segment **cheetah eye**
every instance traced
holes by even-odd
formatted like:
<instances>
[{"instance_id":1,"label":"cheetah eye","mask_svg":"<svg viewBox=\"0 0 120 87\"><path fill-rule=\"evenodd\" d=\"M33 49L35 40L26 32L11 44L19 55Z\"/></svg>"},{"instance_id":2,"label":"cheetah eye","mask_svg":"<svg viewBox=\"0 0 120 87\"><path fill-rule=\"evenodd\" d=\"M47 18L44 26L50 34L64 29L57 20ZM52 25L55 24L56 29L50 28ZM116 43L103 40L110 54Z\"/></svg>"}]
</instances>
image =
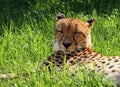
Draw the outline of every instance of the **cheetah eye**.
<instances>
[{"instance_id":1,"label":"cheetah eye","mask_svg":"<svg viewBox=\"0 0 120 87\"><path fill-rule=\"evenodd\" d=\"M81 34L83 32L77 31L75 32L73 33L75 34Z\"/></svg>"},{"instance_id":2,"label":"cheetah eye","mask_svg":"<svg viewBox=\"0 0 120 87\"><path fill-rule=\"evenodd\" d=\"M64 32L61 30L56 30L57 32L62 33Z\"/></svg>"}]
</instances>

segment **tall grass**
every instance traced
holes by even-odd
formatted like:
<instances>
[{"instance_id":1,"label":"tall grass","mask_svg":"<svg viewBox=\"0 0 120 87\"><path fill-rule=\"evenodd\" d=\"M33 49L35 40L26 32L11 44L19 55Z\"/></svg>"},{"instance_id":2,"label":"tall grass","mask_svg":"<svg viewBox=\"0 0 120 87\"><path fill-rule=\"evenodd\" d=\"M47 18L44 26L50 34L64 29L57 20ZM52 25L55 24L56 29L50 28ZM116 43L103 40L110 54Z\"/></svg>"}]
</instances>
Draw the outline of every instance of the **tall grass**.
<instances>
[{"instance_id":1,"label":"tall grass","mask_svg":"<svg viewBox=\"0 0 120 87\"><path fill-rule=\"evenodd\" d=\"M18 87L18 86L22 87L26 86L31 87L77 87L75 86L82 87L91 87L98 86L96 87L104 86L108 83L107 82L104 77L102 80L96 73L92 73L84 69L80 70L78 73L73 76L72 77L70 73L64 72L59 73L55 71L50 75L47 71L40 72L36 69L38 69L41 62L49 55L53 52L54 52L53 44L54 38L55 14L59 12L64 12L64 15L65 13L67 17L74 17L86 21L92 17L96 19L96 22L94 27L92 30L92 38L93 48L100 53L101 53L108 56L120 55L120 31L120 24L119 9L117 10L113 5L114 11L108 10L112 12L108 16L107 13L99 15L97 10L93 9L91 12L91 14L86 14L89 12L85 12L81 10L81 12L77 12L73 9L79 10L74 7L79 7L79 6L75 4L79 4L79 0L74 0L71 2L59 2L56 0L51 0L46 2L37 0L36 1L35 3L27 2L28 6L29 4L28 9L24 9L27 7L22 6L23 8L19 6L15 8L14 5L18 5L18 3L14 1L13 8L12 10L11 6L8 7L2 6L8 10L2 10L2 11L5 15L0 16L1 21L0 24L0 29L1 33L0 38L0 74L5 73L14 73L18 76L14 79L0 79L0 87L11 87L15 86ZM28 75L31 71L35 71L36 72L26 78L26 80L23 80L21 74L24 73L28 73ZM72 4L77 6L74 6L71 7ZM13 11L14 15L10 13ZM6 1L2 0L4 1L2 2L8 2ZM93 7L91 8L95 8L95 7L91 5ZM7 3L10 5L10 3L12 2ZM7 12L7 14L4 13ZM108 85L111 86L111 84ZM85 2L84 3L86 6ZM16 15L19 14L18 16Z\"/></svg>"}]
</instances>

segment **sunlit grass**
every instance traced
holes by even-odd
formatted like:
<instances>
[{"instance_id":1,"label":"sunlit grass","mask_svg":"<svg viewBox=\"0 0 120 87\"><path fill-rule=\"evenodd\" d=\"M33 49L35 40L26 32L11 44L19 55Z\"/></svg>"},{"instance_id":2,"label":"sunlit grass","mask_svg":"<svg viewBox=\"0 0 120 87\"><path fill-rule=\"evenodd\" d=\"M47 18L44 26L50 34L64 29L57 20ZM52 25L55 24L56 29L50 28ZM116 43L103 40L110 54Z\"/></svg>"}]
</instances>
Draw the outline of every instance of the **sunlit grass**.
<instances>
[{"instance_id":1,"label":"sunlit grass","mask_svg":"<svg viewBox=\"0 0 120 87\"><path fill-rule=\"evenodd\" d=\"M0 87L14 87L12 86L21 87L27 86L30 87L77 87L75 86L82 87L97 87L104 86L106 83L104 79L103 80L98 76L94 72L94 74L83 69L73 76L66 72L62 72L60 73L55 71L54 70L52 75L50 75L47 71L45 72L41 72L37 71L37 67L38 68L40 63L49 55L53 52L54 28L55 23L54 18L51 14L51 18L46 18L44 17L42 22L38 23L37 21L32 21L31 19L33 18L30 18L30 23L27 23L27 21L24 22L20 28L16 26L14 22L11 20L9 30L7 25L3 24L2 28L4 32L0 37L0 74L5 73L14 73L18 76L14 79L0 79ZM97 51L105 55L109 56L116 55L120 55L120 31L120 27L119 20L120 18L116 16L115 17L111 16L105 17L94 15L95 14L86 16L83 14L75 14L74 18L75 17L79 18L85 21L86 21L90 18L93 17L96 19L96 23L93 29L92 30L92 36L93 48ZM30 73L31 71L35 71L35 73L30 76L28 76L26 80L23 80L21 76L22 73ZM69 11L68 17L72 17ZM17 31L14 30L17 29Z\"/></svg>"}]
</instances>

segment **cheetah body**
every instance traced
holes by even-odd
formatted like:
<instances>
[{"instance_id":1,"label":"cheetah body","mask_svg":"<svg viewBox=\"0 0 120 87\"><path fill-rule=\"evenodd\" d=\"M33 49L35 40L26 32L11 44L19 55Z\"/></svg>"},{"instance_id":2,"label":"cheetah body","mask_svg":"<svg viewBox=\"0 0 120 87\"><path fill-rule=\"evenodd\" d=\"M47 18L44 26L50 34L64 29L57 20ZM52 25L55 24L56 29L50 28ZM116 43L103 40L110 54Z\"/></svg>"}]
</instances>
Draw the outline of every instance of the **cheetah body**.
<instances>
[{"instance_id":1,"label":"cheetah body","mask_svg":"<svg viewBox=\"0 0 120 87\"><path fill-rule=\"evenodd\" d=\"M57 23L56 22L55 33L55 39L54 44L55 52L48 57L41 65L40 67L43 68L43 66L47 66L50 68L49 66L51 62L58 70L61 70L64 66L64 60L65 62L65 63L68 67L70 71L76 70L75 69L79 66L83 65L86 67L90 69L90 71L95 71L95 69L98 73L98 74L102 75L103 73L104 72L106 76L109 80L113 80L116 81L117 85L119 85L120 87L120 56L108 57L103 55L96 52L92 49L91 36L91 28L93 27L95 20L93 19L88 20L90 21L84 22L78 19L68 18L64 18L66 17L62 14L58 14L56 17Z\"/></svg>"},{"instance_id":2,"label":"cheetah body","mask_svg":"<svg viewBox=\"0 0 120 87\"><path fill-rule=\"evenodd\" d=\"M43 68L43 66L48 66L50 68L49 66L52 62L53 66L56 66L56 69L59 71L63 69L65 64L68 66L70 72L74 72L75 71L77 67L83 66L83 65L92 71L96 71L99 72L97 73L101 75L105 74L107 78L107 79L111 80L116 81L119 86L120 84L120 58L119 56L109 57L103 55L96 52L90 48L85 48L84 50L72 52L71 54L66 54L61 51L57 51L50 55L43 63L40 67ZM64 65L64 61L65 59L65 63Z\"/></svg>"}]
</instances>

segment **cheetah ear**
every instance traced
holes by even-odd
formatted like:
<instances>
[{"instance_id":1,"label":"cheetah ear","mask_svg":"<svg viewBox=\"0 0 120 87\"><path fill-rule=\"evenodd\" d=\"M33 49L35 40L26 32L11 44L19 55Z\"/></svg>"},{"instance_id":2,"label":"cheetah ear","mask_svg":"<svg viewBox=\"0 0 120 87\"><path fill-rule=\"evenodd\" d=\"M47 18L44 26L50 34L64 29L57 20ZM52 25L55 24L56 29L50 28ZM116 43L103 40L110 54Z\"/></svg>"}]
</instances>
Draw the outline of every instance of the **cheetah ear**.
<instances>
[{"instance_id":1,"label":"cheetah ear","mask_svg":"<svg viewBox=\"0 0 120 87\"><path fill-rule=\"evenodd\" d=\"M91 19L87 21L87 25L90 29L91 28L94 26L95 20L94 18Z\"/></svg>"},{"instance_id":2,"label":"cheetah ear","mask_svg":"<svg viewBox=\"0 0 120 87\"><path fill-rule=\"evenodd\" d=\"M56 21L58 21L58 20L66 18L64 14L60 13L62 14L57 14L56 17Z\"/></svg>"}]
</instances>

